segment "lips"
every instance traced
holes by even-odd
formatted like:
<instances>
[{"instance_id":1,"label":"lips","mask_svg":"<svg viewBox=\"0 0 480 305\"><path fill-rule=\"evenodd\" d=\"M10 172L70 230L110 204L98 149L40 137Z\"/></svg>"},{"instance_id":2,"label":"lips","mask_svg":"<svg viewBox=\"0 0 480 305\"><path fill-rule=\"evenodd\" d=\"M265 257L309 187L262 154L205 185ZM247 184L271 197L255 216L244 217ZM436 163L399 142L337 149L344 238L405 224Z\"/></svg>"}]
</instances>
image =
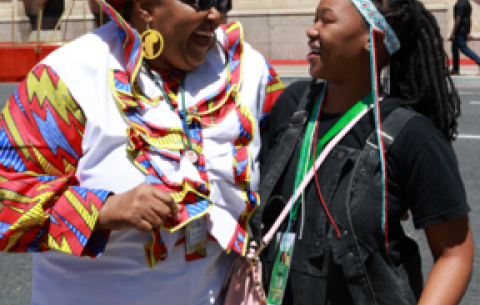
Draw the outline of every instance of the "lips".
<instances>
[{"instance_id":1,"label":"lips","mask_svg":"<svg viewBox=\"0 0 480 305\"><path fill-rule=\"evenodd\" d=\"M320 55L321 53L321 49L320 44L318 40L310 40L308 44L310 50L309 54L315 54Z\"/></svg>"},{"instance_id":2,"label":"lips","mask_svg":"<svg viewBox=\"0 0 480 305\"><path fill-rule=\"evenodd\" d=\"M194 42L199 46L203 48L206 48L210 46L214 37L214 32L208 31L196 31L192 33L191 37Z\"/></svg>"},{"instance_id":3,"label":"lips","mask_svg":"<svg viewBox=\"0 0 480 305\"><path fill-rule=\"evenodd\" d=\"M321 47L320 45L320 41L317 39L310 39L308 43L309 48L309 52L307 55L307 60L309 61L322 55Z\"/></svg>"},{"instance_id":4,"label":"lips","mask_svg":"<svg viewBox=\"0 0 480 305\"><path fill-rule=\"evenodd\" d=\"M315 58L320 57L322 53L319 49L315 48L310 48L310 52L308 53L306 58L308 62L309 61L310 61L314 59Z\"/></svg>"}]
</instances>

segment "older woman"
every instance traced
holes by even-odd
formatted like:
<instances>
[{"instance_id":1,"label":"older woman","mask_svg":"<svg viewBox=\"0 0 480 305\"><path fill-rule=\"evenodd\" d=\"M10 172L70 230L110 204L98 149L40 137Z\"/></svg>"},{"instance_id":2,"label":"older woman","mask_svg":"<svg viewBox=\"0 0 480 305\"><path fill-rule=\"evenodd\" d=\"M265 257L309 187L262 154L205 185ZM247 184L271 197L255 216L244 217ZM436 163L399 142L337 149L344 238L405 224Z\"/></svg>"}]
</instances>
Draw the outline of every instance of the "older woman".
<instances>
[{"instance_id":1,"label":"older woman","mask_svg":"<svg viewBox=\"0 0 480 305\"><path fill-rule=\"evenodd\" d=\"M312 300L319 304L342 305L431 305L455 305L459 303L468 284L472 270L474 246L468 216L469 208L452 143L457 133L457 120L460 110L460 100L446 66L446 57L438 25L432 14L417 0L320 0L315 12L315 22L308 28L310 74L315 80L324 78L325 82L298 82L289 86L276 102L272 110L269 133L262 149L275 151L295 109L306 100L310 118L303 136L296 146L294 153L275 189L263 216L267 229L283 207L279 198L287 199L305 183L300 183L310 170L314 174L298 201L293 205L290 219L283 229L290 230L286 244L294 240L294 249L290 267L281 262L281 251L272 244L264 253L270 282L270 304L312 304ZM422 278L418 245L403 232L401 220L409 209L416 227L424 230L435 262L425 283ZM384 92L378 85L380 71L386 66L390 67L390 92ZM310 93L307 100L300 98L306 89ZM312 168L313 163L322 164L317 170ZM287 280L285 275L287 266L291 271ZM275 157L269 157L267 162L274 163Z\"/></svg>"},{"instance_id":2,"label":"older woman","mask_svg":"<svg viewBox=\"0 0 480 305\"><path fill-rule=\"evenodd\" d=\"M243 41L242 27L237 23L220 26L225 14L231 7L230 1L133 0L105 2L96 0L113 21L58 50L33 69L15 91L2 113L0 160L0 249L7 252L43 252L34 254L34 275L32 304L205 304L222 303L218 298L221 285L234 254L244 254L247 237L247 220L258 204L256 189L258 182L259 131L267 121L270 108L283 86L264 58Z\"/></svg>"}]
</instances>

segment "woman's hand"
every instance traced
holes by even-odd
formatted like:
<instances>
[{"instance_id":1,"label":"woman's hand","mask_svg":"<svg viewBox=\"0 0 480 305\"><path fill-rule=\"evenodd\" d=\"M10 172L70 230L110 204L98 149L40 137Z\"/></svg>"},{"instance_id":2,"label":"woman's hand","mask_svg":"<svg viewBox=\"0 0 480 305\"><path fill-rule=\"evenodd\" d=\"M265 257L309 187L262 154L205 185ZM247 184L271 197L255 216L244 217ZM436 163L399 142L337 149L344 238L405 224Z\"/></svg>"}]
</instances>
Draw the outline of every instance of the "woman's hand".
<instances>
[{"instance_id":1,"label":"woman's hand","mask_svg":"<svg viewBox=\"0 0 480 305\"><path fill-rule=\"evenodd\" d=\"M468 217L467 215L424 229L435 261L435 263L430 272L420 299L418 305L458 305L469 283L473 267L474 249L473 239Z\"/></svg>"},{"instance_id":2,"label":"woman's hand","mask_svg":"<svg viewBox=\"0 0 480 305\"><path fill-rule=\"evenodd\" d=\"M167 193L147 184L141 184L133 189L121 194L109 196L100 210L98 219L95 228L97 230L101 229L120 230L133 228L143 232L147 232L162 225L167 217L172 217L177 220L179 220L182 207L174 202L173 198Z\"/></svg>"}]
</instances>

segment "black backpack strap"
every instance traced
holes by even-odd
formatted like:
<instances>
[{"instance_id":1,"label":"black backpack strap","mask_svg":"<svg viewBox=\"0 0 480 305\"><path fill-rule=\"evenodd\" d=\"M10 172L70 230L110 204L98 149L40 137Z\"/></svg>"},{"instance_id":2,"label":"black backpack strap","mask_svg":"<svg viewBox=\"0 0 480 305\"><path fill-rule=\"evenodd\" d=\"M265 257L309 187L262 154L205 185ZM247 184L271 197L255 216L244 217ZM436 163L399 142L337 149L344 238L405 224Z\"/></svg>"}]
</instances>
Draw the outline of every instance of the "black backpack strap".
<instances>
[{"instance_id":1,"label":"black backpack strap","mask_svg":"<svg viewBox=\"0 0 480 305\"><path fill-rule=\"evenodd\" d=\"M371 205L361 206L365 201L363 198L368 190L368 186L372 181L379 167L380 160L379 156L375 129L367 139L366 143L357 160L350 184L354 194L349 197L355 197L355 200L350 200L348 206L350 210L350 217L347 212L338 214L340 222L345 224L348 223L351 231L348 235L344 235L341 240L333 239L337 244L339 248L338 253L342 251L346 253L352 249L357 248L358 252L354 259L345 259L342 268L347 284L352 295L358 295L365 299L367 303L375 299L375 293L371 285L362 284L365 280L365 272L362 268L358 268L358 263L363 264L360 259L361 255L360 250L356 241L361 234L355 230L351 221L360 208L371 208ZM411 118L420 115L413 111L402 108L397 108L386 117L382 124L382 137L384 142L385 154L390 149L401 130ZM385 247L380 247L381 251L385 251ZM376 187L381 188L381 186Z\"/></svg>"},{"instance_id":2,"label":"black backpack strap","mask_svg":"<svg viewBox=\"0 0 480 305\"><path fill-rule=\"evenodd\" d=\"M377 143L376 131L374 130L369 136L366 141L366 143L357 160L356 163L362 166L356 166L352 175L351 186L356 192L355 197L359 198L363 198L368 189L368 185L374 177L376 171L380 165L380 161ZM405 125L411 118L419 115L419 114L411 110L399 107L390 113L385 119L382 124L382 136L386 155L399 133ZM360 200L350 206L352 215L355 215L360 207L359 204Z\"/></svg>"},{"instance_id":3,"label":"black backpack strap","mask_svg":"<svg viewBox=\"0 0 480 305\"><path fill-rule=\"evenodd\" d=\"M309 101L313 99L321 87L318 82L312 84L307 87L302 96L295 112L290 119L290 125L284 134L273 156L273 163L269 166L268 171L261 173L261 181L258 192L260 199L260 205L250 220L250 226L252 233L254 239L260 240L262 233L262 215L267 202L270 197L273 190L290 159L302 134L310 113L306 109Z\"/></svg>"},{"instance_id":4,"label":"black backpack strap","mask_svg":"<svg viewBox=\"0 0 480 305\"><path fill-rule=\"evenodd\" d=\"M399 107L390 113L387 117L382 124L382 134L385 152L386 154L389 149L394 142L395 138L402 129L407 122L413 117L419 115L419 114L411 110ZM376 133L377 132L373 131L368 138L365 145L364 150L376 150L379 148L377 146Z\"/></svg>"}]
</instances>

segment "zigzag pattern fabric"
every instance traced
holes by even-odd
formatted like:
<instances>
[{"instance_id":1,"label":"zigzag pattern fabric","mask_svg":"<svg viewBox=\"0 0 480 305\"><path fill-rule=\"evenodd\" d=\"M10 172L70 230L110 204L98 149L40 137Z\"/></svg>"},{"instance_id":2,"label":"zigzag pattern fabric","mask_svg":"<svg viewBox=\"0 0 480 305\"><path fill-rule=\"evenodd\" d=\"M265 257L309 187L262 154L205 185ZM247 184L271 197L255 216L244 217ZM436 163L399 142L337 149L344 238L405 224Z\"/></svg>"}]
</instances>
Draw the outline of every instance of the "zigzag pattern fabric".
<instances>
[{"instance_id":1,"label":"zigzag pattern fabric","mask_svg":"<svg viewBox=\"0 0 480 305\"><path fill-rule=\"evenodd\" d=\"M268 123L270 115L270 110L272 109L273 105L282 92L283 92L284 86L280 78L274 70L273 68L267 60L265 60L267 66L269 70L269 77L268 81L267 88L262 116L260 122L260 129L264 129Z\"/></svg>"},{"instance_id":2,"label":"zigzag pattern fabric","mask_svg":"<svg viewBox=\"0 0 480 305\"><path fill-rule=\"evenodd\" d=\"M137 31L127 22L126 22L118 12L103 0L95 0L103 11L109 15L110 19L117 24L124 49L125 60L127 64L126 69L129 77L130 83L133 86L143 59L143 53L141 39ZM125 1L121 0L114 0L113 3L116 7L123 5Z\"/></svg>"},{"instance_id":3,"label":"zigzag pattern fabric","mask_svg":"<svg viewBox=\"0 0 480 305\"><path fill-rule=\"evenodd\" d=\"M189 222L206 214L213 204L209 199L210 189L203 153L203 142L202 129L218 125L231 113L236 113L241 130L240 135L232 144L235 183L241 186L244 196L246 208L240 219L227 251L233 250L241 254L245 254L247 235L246 227L248 220L255 210L259 202L257 194L249 189L251 162L248 147L254 136L254 123L249 108L241 105L239 93L242 73L243 35L241 25L235 22L221 27L226 34L224 43L228 54L226 71L227 77L224 85L208 97L199 101L193 106L185 110L175 109L175 113L180 117L187 116L193 148L199 156L196 174L185 175L182 181L174 182L164 175L160 167L152 161L152 155L156 154L180 163L184 152L184 146L187 142L186 128L164 128L145 121L139 113L148 106L156 106L165 99L151 100L142 94L138 86L130 86L128 74L122 71L112 71L111 79L115 98L126 119L131 123L127 133L130 138L130 144L127 149L129 156L134 163L146 176L146 182L170 193L176 202L184 206L180 221L167 220L164 225L165 230L174 231L183 227ZM160 229L152 231L153 242L144 245L148 264L152 267L159 261L165 260L168 254L161 238ZM269 112L274 100L282 91L283 87L277 75L273 73L270 77L270 83L267 89L268 102L263 109ZM170 88L175 75L170 75L170 81L166 81L164 87L175 108L178 104L176 90ZM199 253L195 256L186 256L187 260L204 256Z\"/></svg>"},{"instance_id":4,"label":"zigzag pattern fabric","mask_svg":"<svg viewBox=\"0 0 480 305\"><path fill-rule=\"evenodd\" d=\"M82 141L86 119L82 111L59 76L49 66L39 65L31 71L14 92L2 112L0 123L0 250L7 252L18 252L41 251L52 249L79 256L99 257L104 249L109 235L109 231L93 231L100 209L108 194L105 190L81 188L75 174L77 163L82 154Z\"/></svg>"}]
</instances>

